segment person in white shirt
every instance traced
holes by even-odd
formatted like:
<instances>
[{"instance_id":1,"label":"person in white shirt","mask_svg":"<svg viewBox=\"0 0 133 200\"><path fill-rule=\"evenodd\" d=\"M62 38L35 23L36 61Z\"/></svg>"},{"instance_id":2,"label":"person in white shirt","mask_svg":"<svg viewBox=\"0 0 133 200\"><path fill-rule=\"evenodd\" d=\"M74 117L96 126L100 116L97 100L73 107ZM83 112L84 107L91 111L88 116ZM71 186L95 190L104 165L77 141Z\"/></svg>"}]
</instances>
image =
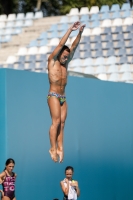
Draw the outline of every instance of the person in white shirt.
<instances>
[{"instance_id":1,"label":"person in white shirt","mask_svg":"<svg viewBox=\"0 0 133 200\"><path fill-rule=\"evenodd\" d=\"M69 166L67 166L65 170L65 172L66 178L60 182L61 188L64 194L64 198L62 199L67 200L77 200L77 196L78 198L80 194L80 190L78 185L78 181L74 180L73 180L72 176L73 176L74 171L73 167Z\"/></svg>"}]
</instances>

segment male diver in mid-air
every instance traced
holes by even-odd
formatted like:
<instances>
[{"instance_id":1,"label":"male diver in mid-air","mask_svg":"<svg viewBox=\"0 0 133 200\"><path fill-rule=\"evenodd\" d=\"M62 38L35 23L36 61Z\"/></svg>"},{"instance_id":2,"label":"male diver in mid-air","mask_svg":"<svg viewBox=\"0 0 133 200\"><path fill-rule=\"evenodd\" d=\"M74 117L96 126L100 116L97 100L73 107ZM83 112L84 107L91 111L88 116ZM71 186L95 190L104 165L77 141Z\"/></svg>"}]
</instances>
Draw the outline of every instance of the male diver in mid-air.
<instances>
[{"instance_id":1,"label":"male diver in mid-air","mask_svg":"<svg viewBox=\"0 0 133 200\"><path fill-rule=\"evenodd\" d=\"M67 70L69 62L72 60L73 56L81 38L82 33L84 29L85 25L81 25L80 22L75 22L67 31L65 35L63 36L58 45L50 55L48 59L48 72L50 87L49 92L47 98L49 108L52 120L52 124L49 131L50 141L51 147L49 151L51 157L54 162L57 162L59 156L59 162L62 162L63 160L64 153L63 148L63 135L65 122L67 114L67 106L65 92L65 87L67 83ZM76 38L72 44L70 48L65 45L72 31L78 30L79 28L79 32Z\"/></svg>"}]
</instances>

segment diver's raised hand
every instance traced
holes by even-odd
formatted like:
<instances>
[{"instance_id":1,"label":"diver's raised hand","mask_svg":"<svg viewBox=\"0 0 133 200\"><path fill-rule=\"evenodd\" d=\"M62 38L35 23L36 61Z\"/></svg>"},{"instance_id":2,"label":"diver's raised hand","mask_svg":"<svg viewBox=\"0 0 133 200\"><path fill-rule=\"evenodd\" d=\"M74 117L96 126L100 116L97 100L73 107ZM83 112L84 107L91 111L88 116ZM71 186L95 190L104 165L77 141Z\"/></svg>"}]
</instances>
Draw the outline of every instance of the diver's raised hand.
<instances>
[{"instance_id":1,"label":"diver's raised hand","mask_svg":"<svg viewBox=\"0 0 133 200\"><path fill-rule=\"evenodd\" d=\"M70 28L73 32L74 31L78 29L80 27L81 23L78 21L74 23Z\"/></svg>"},{"instance_id":2,"label":"diver's raised hand","mask_svg":"<svg viewBox=\"0 0 133 200\"><path fill-rule=\"evenodd\" d=\"M86 25L84 24L80 26L79 31L82 32L83 32L84 29Z\"/></svg>"}]
</instances>

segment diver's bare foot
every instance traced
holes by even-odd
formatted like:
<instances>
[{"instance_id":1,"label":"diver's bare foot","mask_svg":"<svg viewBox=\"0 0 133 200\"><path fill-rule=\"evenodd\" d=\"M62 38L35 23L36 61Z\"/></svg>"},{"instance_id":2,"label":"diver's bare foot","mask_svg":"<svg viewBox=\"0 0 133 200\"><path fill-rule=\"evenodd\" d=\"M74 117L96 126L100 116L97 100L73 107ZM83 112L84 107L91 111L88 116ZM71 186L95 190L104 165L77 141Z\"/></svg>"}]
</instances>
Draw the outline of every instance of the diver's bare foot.
<instances>
[{"instance_id":1,"label":"diver's bare foot","mask_svg":"<svg viewBox=\"0 0 133 200\"><path fill-rule=\"evenodd\" d=\"M57 162L57 155L56 150L50 149L49 152L51 157L54 162Z\"/></svg>"},{"instance_id":2,"label":"diver's bare foot","mask_svg":"<svg viewBox=\"0 0 133 200\"><path fill-rule=\"evenodd\" d=\"M63 149L61 149L57 148L57 153L59 157L59 162L62 163L63 161L64 153Z\"/></svg>"}]
</instances>

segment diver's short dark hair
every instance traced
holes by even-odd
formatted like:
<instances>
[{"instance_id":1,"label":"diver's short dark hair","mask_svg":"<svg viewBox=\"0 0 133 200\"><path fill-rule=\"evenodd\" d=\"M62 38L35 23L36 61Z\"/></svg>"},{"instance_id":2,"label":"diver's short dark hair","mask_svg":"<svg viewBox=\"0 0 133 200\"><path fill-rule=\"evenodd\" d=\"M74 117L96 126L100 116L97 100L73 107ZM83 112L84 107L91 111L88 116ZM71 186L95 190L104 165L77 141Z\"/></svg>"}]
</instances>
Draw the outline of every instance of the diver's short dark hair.
<instances>
[{"instance_id":1,"label":"diver's short dark hair","mask_svg":"<svg viewBox=\"0 0 133 200\"><path fill-rule=\"evenodd\" d=\"M15 162L12 158L8 158L10 159L7 159L5 164L6 166L10 164L11 163L13 163L15 166Z\"/></svg>"},{"instance_id":2,"label":"diver's short dark hair","mask_svg":"<svg viewBox=\"0 0 133 200\"><path fill-rule=\"evenodd\" d=\"M64 45L61 50L59 54L58 55L58 60L63 52L64 51L66 51L70 53L70 48L68 46Z\"/></svg>"},{"instance_id":3,"label":"diver's short dark hair","mask_svg":"<svg viewBox=\"0 0 133 200\"><path fill-rule=\"evenodd\" d=\"M70 53L70 48L68 46L64 45L61 50L60 53L61 53L65 50Z\"/></svg>"},{"instance_id":4,"label":"diver's short dark hair","mask_svg":"<svg viewBox=\"0 0 133 200\"><path fill-rule=\"evenodd\" d=\"M11 158L10 158L6 160L5 167L6 165L7 166L11 163L15 165L15 161ZM6 167L5 168L4 170L6 170Z\"/></svg>"},{"instance_id":5,"label":"diver's short dark hair","mask_svg":"<svg viewBox=\"0 0 133 200\"><path fill-rule=\"evenodd\" d=\"M72 166L68 166L65 168L65 172L68 170L72 170L73 173L74 171L74 170Z\"/></svg>"}]
</instances>

